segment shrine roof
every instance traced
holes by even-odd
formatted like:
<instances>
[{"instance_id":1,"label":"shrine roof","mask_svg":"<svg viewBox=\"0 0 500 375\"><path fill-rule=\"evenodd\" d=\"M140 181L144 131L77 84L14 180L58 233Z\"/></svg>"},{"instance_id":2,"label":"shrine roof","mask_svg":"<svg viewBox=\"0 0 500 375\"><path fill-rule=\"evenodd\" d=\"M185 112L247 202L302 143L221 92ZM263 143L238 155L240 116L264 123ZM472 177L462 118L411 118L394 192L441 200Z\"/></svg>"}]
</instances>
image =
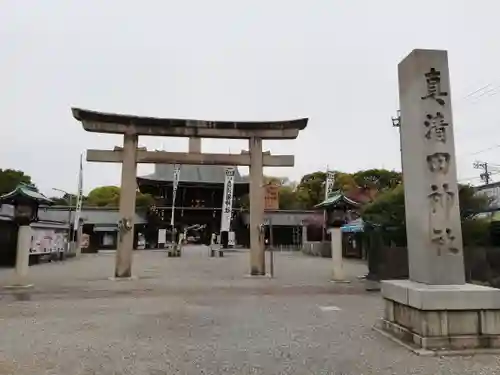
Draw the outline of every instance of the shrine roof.
<instances>
[{"instance_id":1,"label":"shrine roof","mask_svg":"<svg viewBox=\"0 0 500 375\"><path fill-rule=\"evenodd\" d=\"M337 192L322 202L316 205L315 208L325 208L334 207L337 205L341 203L356 207L360 206L360 203L349 198L345 195L341 193Z\"/></svg>"},{"instance_id":2,"label":"shrine roof","mask_svg":"<svg viewBox=\"0 0 500 375\"><path fill-rule=\"evenodd\" d=\"M133 126L137 135L190 136L199 135L206 138L248 138L251 132L260 132L259 137L270 139L293 139L297 137L299 131L305 129L308 119L304 118L282 121L212 121L189 119L159 118L101 112L77 108L72 108L73 117L82 123L86 131L94 132L124 134L127 127Z\"/></svg>"},{"instance_id":3,"label":"shrine roof","mask_svg":"<svg viewBox=\"0 0 500 375\"><path fill-rule=\"evenodd\" d=\"M44 195L39 192L34 186L28 184L20 183L14 190L4 195L0 196L0 202L3 203L12 204L18 198L26 198L37 202L43 204L53 204L52 200L48 198Z\"/></svg>"},{"instance_id":4,"label":"shrine roof","mask_svg":"<svg viewBox=\"0 0 500 375\"><path fill-rule=\"evenodd\" d=\"M182 165L179 178L181 183L216 184L224 184L225 180L225 166L211 165ZM145 176L138 177L138 180L145 180L163 182L172 182L174 174L174 164L157 164L155 167L155 172ZM234 179L234 184L248 184L248 181L244 180L240 174L237 168L236 169Z\"/></svg>"}]
</instances>

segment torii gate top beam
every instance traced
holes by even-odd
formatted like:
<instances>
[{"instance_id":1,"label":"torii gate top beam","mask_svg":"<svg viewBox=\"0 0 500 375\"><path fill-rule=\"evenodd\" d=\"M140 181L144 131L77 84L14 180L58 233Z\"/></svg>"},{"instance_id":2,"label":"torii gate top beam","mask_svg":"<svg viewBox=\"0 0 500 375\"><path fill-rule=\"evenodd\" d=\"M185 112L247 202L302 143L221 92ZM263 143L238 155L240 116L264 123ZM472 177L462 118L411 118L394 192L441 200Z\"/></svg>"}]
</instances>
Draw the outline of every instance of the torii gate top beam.
<instances>
[{"instance_id":1,"label":"torii gate top beam","mask_svg":"<svg viewBox=\"0 0 500 375\"><path fill-rule=\"evenodd\" d=\"M129 115L105 113L76 108L72 108L73 117L81 122L85 130L91 132L121 134L130 134L156 136L185 137L214 138L246 139L254 137L265 139L293 139L297 138L299 131L305 129L309 119L305 118L286 121L264 122L246 122L212 121L144 117Z\"/></svg>"}]
</instances>

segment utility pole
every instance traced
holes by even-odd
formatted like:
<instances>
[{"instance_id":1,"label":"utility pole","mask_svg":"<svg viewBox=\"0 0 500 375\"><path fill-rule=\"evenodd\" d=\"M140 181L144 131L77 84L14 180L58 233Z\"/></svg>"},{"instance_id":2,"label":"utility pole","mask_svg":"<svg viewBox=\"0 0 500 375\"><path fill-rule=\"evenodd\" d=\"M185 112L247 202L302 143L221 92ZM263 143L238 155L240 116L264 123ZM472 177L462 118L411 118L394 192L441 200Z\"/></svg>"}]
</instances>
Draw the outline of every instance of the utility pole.
<instances>
[{"instance_id":1,"label":"utility pole","mask_svg":"<svg viewBox=\"0 0 500 375\"><path fill-rule=\"evenodd\" d=\"M490 183L491 179L491 173L488 168L488 164L487 162L477 161L473 163L473 167L476 169L484 170L482 171L484 172L480 174L480 177L481 179L486 185Z\"/></svg>"},{"instance_id":2,"label":"utility pole","mask_svg":"<svg viewBox=\"0 0 500 375\"><path fill-rule=\"evenodd\" d=\"M394 128L395 127L398 128L400 137L400 148L401 166L401 171L403 168L403 164L402 149L402 145L401 126L401 112L398 108L396 117L391 117L392 124Z\"/></svg>"}]
</instances>

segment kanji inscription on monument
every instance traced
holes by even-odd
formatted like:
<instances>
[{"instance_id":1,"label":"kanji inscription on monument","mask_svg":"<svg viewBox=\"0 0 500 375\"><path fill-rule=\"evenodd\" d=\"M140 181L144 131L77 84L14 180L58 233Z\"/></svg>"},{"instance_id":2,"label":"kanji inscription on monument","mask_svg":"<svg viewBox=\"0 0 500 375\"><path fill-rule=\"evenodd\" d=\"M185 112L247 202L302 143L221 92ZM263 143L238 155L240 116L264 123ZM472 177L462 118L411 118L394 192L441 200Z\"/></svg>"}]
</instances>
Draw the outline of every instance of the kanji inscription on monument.
<instances>
[{"instance_id":1,"label":"kanji inscription on monument","mask_svg":"<svg viewBox=\"0 0 500 375\"><path fill-rule=\"evenodd\" d=\"M424 123L426 129L425 136L427 139L436 141L444 143L446 142L446 130L449 124L445 121L444 116L441 112L437 112L434 114L427 114Z\"/></svg>"},{"instance_id":2,"label":"kanji inscription on monument","mask_svg":"<svg viewBox=\"0 0 500 375\"><path fill-rule=\"evenodd\" d=\"M411 280L429 284L464 284L462 240L456 171L456 166L447 53L443 51L425 50L415 50L399 64L399 72L403 171L405 191L406 221Z\"/></svg>"},{"instance_id":3,"label":"kanji inscription on monument","mask_svg":"<svg viewBox=\"0 0 500 375\"><path fill-rule=\"evenodd\" d=\"M425 75L427 87L427 91L425 96L422 96L422 99L430 99L434 100L443 107L445 104L445 100L442 98L448 96L448 92L441 91L441 72L436 70L435 68L431 68Z\"/></svg>"}]
</instances>

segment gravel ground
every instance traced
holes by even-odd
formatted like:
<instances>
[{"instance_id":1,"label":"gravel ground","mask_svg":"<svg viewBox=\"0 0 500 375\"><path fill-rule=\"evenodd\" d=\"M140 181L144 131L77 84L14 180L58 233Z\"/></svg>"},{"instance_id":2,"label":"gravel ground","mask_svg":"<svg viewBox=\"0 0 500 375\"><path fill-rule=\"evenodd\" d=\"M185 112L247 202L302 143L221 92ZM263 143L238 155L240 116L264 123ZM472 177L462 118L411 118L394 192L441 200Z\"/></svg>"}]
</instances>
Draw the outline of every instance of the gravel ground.
<instances>
[{"instance_id":1,"label":"gravel ground","mask_svg":"<svg viewBox=\"0 0 500 375\"><path fill-rule=\"evenodd\" d=\"M0 341L0 374L59 375L124 374L147 375L200 374L346 374L500 374L500 356L489 356L430 358L418 357L377 334L370 328L380 315L381 301L379 294L367 294L356 277L367 271L360 262L347 262L346 269L353 282L349 284L328 283L330 272L328 260L301 256L297 253L276 253L276 279L254 279L244 276L248 271L248 253L241 251L231 253L223 258L208 258L206 250L199 247L186 248L182 258L168 258L160 252L136 252L134 267L138 280L116 282L107 279L113 272L114 254L86 255L78 260L35 266L30 269L35 288L27 295L15 295L3 289L0 294L0 319L2 330ZM8 284L9 270L0 270L0 285Z\"/></svg>"}]
</instances>

